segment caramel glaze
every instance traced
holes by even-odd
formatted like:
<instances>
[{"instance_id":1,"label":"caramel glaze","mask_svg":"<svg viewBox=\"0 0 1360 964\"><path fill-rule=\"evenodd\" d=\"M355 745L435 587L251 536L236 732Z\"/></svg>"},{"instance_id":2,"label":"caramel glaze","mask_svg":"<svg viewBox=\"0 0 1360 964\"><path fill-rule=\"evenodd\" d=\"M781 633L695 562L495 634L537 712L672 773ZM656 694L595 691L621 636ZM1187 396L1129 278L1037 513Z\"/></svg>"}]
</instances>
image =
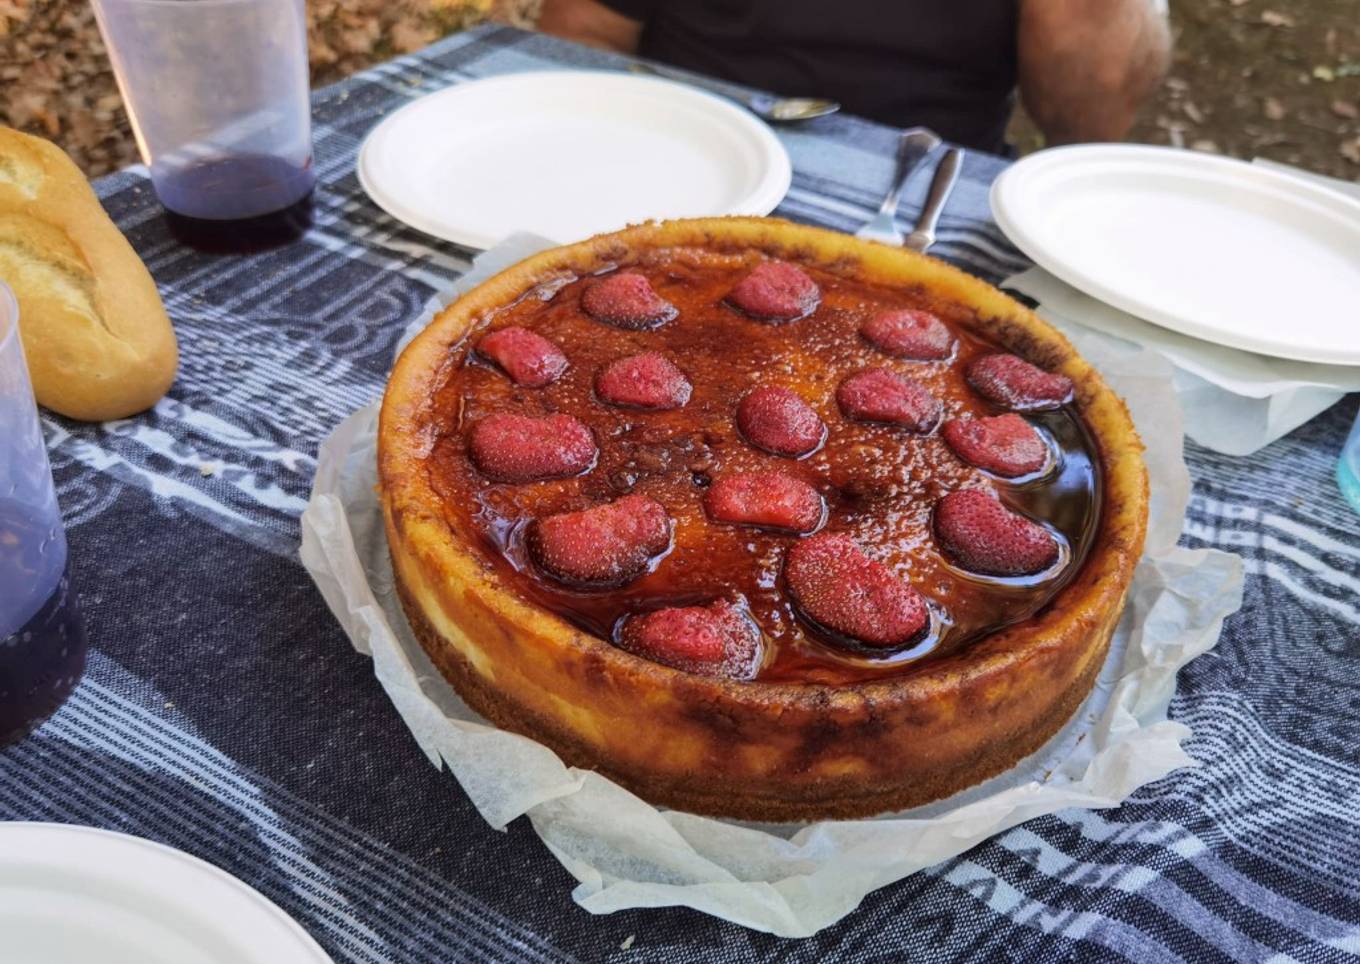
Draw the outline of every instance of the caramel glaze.
<instances>
[{"instance_id":1,"label":"caramel glaze","mask_svg":"<svg viewBox=\"0 0 1360 964\"><path fill-rule=\"evenodd\" d=\"M758 680L838 684L909 673L925 659L956 652L972 641L1039 612L1080 566L1099 514L1099 468L1091 438L1072 407L1025 416L1047 436L1054 455L1047 470L1014 482L999 480L958 460L939 437L846 420L835 403L835 388L844 377L866 366L884 366L923 382L944 404L946 418L1000 412L967 387L961 373L971 358L996 348L964 332L973 310L935 298L924 289L890 289L807 268L822 290L822 305L808 318L781 325L751 320L722 302L726 293L760 258L676 247L649 253L640 263L621 266L646 274L657 292L679 308L679 318L654 331L624 331L590 320L579 307L580 294L591 279L566 278L541 286L483 320L455 347L432 409L433 445L427 466L453 532L482 548L488 562L521 596L608 641L628 614L665 606L703 604L718 597L742 598L764 635ZM870 651L828 638L796 617L781 582L782 555L797 536L711 522L702 509L703 490L718 473L778 468L806 479L825 496L828 530L845 532L911 582L930 602L933 620L925 638L899 651ZM672 548L646 575L618 591L587 593L568 590L537 572L524 547L523 530L532 518L582 508L638 491L662 502L675 522ZM1006 503L1050 527L1063 547L1060 562L1050 571L1031 578L992 579L959 571L940 555L933 538L930 513L938 497L969 485L994 487ZM475 419L500 411L573 414L590 426L601 448L597 465L579 477L519 485L494 484L481 477L466 455L466 430ZM829 427L822 448L796 462L760 452L742 440L733 420L736 403L747 390L761 384L784 384L804 397ZM611 407L595 400L591 384L596 371L617 357L652 350L666 354L693 382L692 400L680 411L648 412ZM931 310L948 324L960 341L954 358L945 363L893 360L861 340L857 328L877 310L902 307ZM542 389L519 388L471 350L486 331L513 324L530 328L561 346L571 365L559 381Z\"/></svg>"}]
</instances>

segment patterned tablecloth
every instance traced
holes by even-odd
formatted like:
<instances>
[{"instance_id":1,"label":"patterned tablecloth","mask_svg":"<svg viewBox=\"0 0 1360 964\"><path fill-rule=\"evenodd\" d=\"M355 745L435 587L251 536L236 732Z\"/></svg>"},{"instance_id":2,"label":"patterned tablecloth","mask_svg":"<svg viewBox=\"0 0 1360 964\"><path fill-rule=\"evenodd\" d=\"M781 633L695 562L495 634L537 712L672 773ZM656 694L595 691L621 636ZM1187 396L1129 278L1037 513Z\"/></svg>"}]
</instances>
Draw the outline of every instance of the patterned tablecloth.
<instances>
[{"instance_id":1,"label":"patterned tablecloth","mask_svg":"<svg viewBox=\"0 0 1360 964\"><path fill-rule=\"evenodd\" d=\"M94 648L87 677L69 704L26 743L0 754L0 819L61 821L107 827L165 842L218 864L277 902L341 961L598 960L687 962L948 959L952 960L1337 961L1360 957L1360 521L1340 499L1331 471L1356 405L1353 397L1249 460L1189 449L1195 485L1183 543L1238 551L1248 566L1246 605L1226 626L1220 646L1182 672L1172 714L1195 730L1187 749L1204 764L1147 786L1113 812L1072 811L1024 824L959 857L873 894L847 919L806 941L784 941L679 908L590 916L571 902L572 880L521 820L503 834L487 828L451 777L428 765L373 677L371 666L342 636L298 561L298 518L309 492L317 444L344 415L380 395L398 335L431 294L466 269L471 253L407 230L368 202L354 176L355 149L378 119L412 98L467 79L534 68L613 65L605 56L506 28L480 28L317 93L314 108L319 185L316 227L292 246L244 259L197 255L170 238L143 171L103 179L99 194L154 273L182 343L182 372L170 396L146 416L96 427L48 419L49 443ZM868 218L890 178L895 131L840 115L779 132L794 162L793 186L778 214L850 231ZM993 281L1026 265L989 220L986 189L1005 161L970 153L935 252ZM922 171L906 189L908 218L926 191Z\"/></svg>"}]
</instances>

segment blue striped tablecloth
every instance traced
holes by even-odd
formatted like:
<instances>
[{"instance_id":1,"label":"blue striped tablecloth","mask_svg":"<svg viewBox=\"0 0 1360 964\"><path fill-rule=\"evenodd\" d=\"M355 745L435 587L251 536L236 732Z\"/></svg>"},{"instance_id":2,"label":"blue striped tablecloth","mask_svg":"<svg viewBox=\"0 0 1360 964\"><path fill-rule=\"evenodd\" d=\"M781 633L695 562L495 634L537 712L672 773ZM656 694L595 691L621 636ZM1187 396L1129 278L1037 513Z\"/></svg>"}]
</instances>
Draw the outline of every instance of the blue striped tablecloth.
<instances>
[{"instance_id":1,"label":"blue striped tablecloth","mask_svg":"<svg viewBox=\"0 0 1360 964\"><path fill-rule=\"evenodd\" d=\"M1360 521L1339 498L1331 470L1356 405L1353 397L1252 458L1232 459L1189 447L1195 486L1183 543L1235 550L1247 561L1246 605L1227 625L1218 648L1183 670L1171 714L1195 730L1187 749L1204 764L1150 785L1112 812L1070 811L1024 824L955 859L873 894L846 920L805 941L784 941L677 908L592 917L571 903L572 882L522 820L504 834L488 829L454 782L424 759L361 657L341 634L297 560L298 520L310 487L317 444L342 417L380 395L398 336L433 292L465 270L471 253L406 230L367 201L353 173L356 147L378 119L412 98L464 80L517 70L613 64L606 56L506 28L480 28L317 93L314 108L319 185L316 228L292 246L246 259L201 256L171 240L143 172L129 171L100 181L99 194L153 271L182 342L181 378L151 415L97 427L50 419L45 423L94 651L87 677L66 708L24 744L0 754L0 819L85 823L145 836L204 857L259 889L293 915L340 961L387 962L582 960L693 962L868 960L1321 962L1360 959ZM794 161L793 187L778 214L850 231L869 217L890 178L895 131L841 115L779 132ZM993 281L1026 265L989 220L986 189L1005 161L971 153L944 221L938 253ZM923 171L907 189L907 216L924 195Z\"/></svg>"}]
</instances>

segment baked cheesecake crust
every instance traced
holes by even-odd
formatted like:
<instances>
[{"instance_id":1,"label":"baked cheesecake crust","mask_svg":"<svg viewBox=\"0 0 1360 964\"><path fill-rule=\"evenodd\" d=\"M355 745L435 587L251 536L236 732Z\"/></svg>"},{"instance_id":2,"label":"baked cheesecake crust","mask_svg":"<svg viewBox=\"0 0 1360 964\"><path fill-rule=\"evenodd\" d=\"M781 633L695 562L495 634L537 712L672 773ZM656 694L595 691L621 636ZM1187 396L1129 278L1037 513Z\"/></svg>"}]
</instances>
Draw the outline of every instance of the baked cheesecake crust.
<instances>
[{"instance_id":1,"label":"baked cheesecake crust","mask_svg":"<svg viewBox=\"0 0 1360 964\"><path fill-rule=\"evenodd\" d=\"M1143 545L1148 487L1140 445L1124 405L1064 338L1032 313L986 284L936 260L829 232L770 219L734 218L653 223L541 253L491 279L447 308L402 354L389 382L379 429L379 470L384 517L399 591L412 627L438 667L469 705L499 725L542 741L571 764L597 769L652 802L692 811L764 821L861 816L926 803L996 774L1043 744L1079 707L1100 669ZM489 316L542 283L582 277L616 264L632 264L655 249L683 246L719 251L757 250L766 256L884 285L919 286L974 309L976 334L1046 369L1069 376L1075 385L1074 404L1094 442L1101 469L1101 512L1090 550L1076 574L1036 615L914 669L910 675L832 685L731 680L687 674L628 654L516 594L468 533L453 530L429 471L435 398L449 377L455 346Z\"/></svg>"}]
</instances>

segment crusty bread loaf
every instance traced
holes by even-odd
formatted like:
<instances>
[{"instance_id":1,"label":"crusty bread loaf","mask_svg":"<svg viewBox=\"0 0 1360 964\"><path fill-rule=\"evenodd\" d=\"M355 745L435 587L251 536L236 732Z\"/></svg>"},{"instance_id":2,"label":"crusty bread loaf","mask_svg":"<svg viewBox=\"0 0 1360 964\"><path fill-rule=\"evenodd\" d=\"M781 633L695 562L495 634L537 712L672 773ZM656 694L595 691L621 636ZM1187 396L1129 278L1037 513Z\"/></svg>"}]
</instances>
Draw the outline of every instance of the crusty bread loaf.
<instances>
[{"instance_id":1,"label":"crusty bread loaf","mask_svg":"<svg viewBox=\"0 0 1360 964\"><path fill-rule=\"evenodd\" d=\"M152 278L123 235L109 219L84 176L62 150L46 141L0 126L0 278L12 288L20 305L20 333L38 403L66 416L91 422L130 416L151 407L171 385L177 368L177 342Z\"/></svg>"}]
</instances>

